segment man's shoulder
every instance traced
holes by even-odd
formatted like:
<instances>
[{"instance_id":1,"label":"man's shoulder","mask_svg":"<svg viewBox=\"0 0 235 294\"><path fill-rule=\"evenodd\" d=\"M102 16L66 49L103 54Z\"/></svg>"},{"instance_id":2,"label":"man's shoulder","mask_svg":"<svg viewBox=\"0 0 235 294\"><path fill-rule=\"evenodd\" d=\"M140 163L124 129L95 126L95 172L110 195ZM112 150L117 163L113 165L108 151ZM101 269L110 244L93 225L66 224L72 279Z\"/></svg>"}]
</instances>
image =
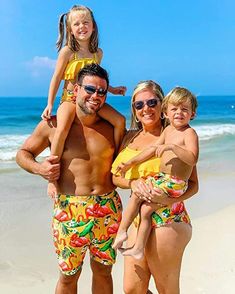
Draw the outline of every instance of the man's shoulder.
<instances>
[{"instance_id":1,"label":"man's shoulder","mask_svg":"<svg viewBox=\"0 0 235 294\"><path fill-rule=\"evenodd\" d=\"M42 134L46 134L44 135L51 133L55 128L56 130L57 124L56 116L51 116L51 118L47 120L41 120L36 127L34 131L34 132L38 133L42 135Z\"/></svg>"},{"instance_id":2,"label":"man's shoulder","mask_svg":"<svg viewBox=\"0 0 235 294\"><path fill-rule=\"evenodd\" d=\"M41 126L43 128L56 128L57 126L57 119L56 115L52 115L54 116L51 116L51 118L47 120L41 120L38 125L39 126Z\"/></svg>"}]
</instances>

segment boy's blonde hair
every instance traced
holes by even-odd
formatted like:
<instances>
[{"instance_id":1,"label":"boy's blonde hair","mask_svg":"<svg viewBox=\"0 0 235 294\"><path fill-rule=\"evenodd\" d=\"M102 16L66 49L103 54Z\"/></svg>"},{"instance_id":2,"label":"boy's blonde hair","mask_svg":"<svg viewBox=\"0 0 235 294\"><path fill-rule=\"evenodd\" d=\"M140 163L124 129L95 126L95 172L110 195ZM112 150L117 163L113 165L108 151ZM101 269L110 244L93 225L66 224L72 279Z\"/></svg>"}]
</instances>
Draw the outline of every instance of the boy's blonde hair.
<instances>
[{"instance_id":1,"label":"boy's blonde hair","mask_svg":"<svg viewBox=\"0 0 235 294\"><path fill-rule=\"evenodd\" d=\"M190 91L185 88L181 87L176 87L168 93L164 98L162 102L162 112L165 113L166 113L167 107L169 103L173 104L174 105L178 105L184 102L185 102L189 101L191 105L192 109L192 112L195 113L198 105L196 96L190 92Z\"/></svg>"}]
</instances>

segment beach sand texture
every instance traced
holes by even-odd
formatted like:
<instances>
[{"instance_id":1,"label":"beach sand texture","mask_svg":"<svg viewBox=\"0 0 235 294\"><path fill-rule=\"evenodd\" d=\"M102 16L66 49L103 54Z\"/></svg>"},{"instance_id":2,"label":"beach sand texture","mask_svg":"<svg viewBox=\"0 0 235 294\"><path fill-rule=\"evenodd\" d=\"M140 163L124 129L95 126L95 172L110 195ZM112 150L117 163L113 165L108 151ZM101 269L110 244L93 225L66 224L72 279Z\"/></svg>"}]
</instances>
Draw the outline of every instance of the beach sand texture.
<instances>
[{"instance_id":1,"label":"beach sand texture","mask_svg":"<svg viewBox=\"0 0 235 294\"><path fill-rule=\"evenodd\" d=\"M0 177L1 192L0 205L0 215L1 219L0 234L0 293L13 294L54 293L58 273L57 262L52 243L50 222L51 216L52 204L46 195L46 183L44 179L19 170L6 173L2 173ZM182 268L181 281L181 294L219 294L223 293L230 294L234 293L235 260L234 249L235 234L232 218L235 213L234 191L231 184L234 179L235 173L230 171L223 177L223 173L214 175L206 174L200 171L200 193L185 203L191 216L193 225L193 237L185 252ZM79 283L79 293L86 294L91 293L91 274L87 255ZM114 293L122 293L123 256L118 255L117 262L113 269ZM124 205L129 197L129 191L120 191ZM157 293L152 280L150 287L153 293Z\"/></svg>"}]
</instances>

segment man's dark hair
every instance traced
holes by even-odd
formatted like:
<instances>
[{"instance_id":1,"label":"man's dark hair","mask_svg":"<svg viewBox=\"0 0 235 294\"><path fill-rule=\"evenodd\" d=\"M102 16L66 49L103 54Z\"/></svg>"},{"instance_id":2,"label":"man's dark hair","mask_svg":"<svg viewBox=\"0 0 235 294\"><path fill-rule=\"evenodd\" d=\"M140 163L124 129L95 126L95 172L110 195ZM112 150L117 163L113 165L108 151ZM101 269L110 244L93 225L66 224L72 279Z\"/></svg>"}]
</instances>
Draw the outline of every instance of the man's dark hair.
<instances>
[{"instance_id":1,"label":"man's dark hair","mask_svg":"<svg viewBox=\"0 0 235 294\"><path fill-rule=\"evenodd\" d=\"M107 85L107 89L109 85L109 79L107 71L99 65L94 63L91 64L87 65L80 70L77 77L77 82L80 86L81 85L85 76L97 76L102 79L106 80Z\"/></svg>"}]
</instances>

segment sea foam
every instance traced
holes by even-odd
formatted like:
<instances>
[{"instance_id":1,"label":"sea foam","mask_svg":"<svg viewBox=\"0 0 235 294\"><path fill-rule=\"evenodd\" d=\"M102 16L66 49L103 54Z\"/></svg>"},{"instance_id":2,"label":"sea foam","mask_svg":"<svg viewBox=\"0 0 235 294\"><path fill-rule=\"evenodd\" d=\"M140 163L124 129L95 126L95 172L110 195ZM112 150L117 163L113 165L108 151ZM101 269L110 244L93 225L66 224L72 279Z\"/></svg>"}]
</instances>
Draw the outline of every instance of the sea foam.
<instances>
[{"instance_id":1,"label":"sea foam","mask_svg":"<svg viewBox=\"0 0 235 294\"><path fill-rule=\"evenodd\" d=\"M203 141L217 139L224 139L224 136L235 136L235 124L207 124L209 125L194 126L195 130L196 130L199 137L200 141ZM23 143L29 135L30 134L26 134L24 135L0 135L0 161L15 161L16 154L18 150ZM46 149L46 150L39 155L43 158L49 155L49 149Z\"/></svg>"},{"instance_id":2,"label":"sea foam","mask_svg":"<svg viewBox=\"0 0 235 294\"><path fill-rule=\"evenodd\" d=\"M235 135L235 124L217 124L211 125L213 124L207 124L209 125L195 126L195 130L196 130L200 140L209 140L217 138L226 136L227 135Z\"/></svg>"}]
</instances>

